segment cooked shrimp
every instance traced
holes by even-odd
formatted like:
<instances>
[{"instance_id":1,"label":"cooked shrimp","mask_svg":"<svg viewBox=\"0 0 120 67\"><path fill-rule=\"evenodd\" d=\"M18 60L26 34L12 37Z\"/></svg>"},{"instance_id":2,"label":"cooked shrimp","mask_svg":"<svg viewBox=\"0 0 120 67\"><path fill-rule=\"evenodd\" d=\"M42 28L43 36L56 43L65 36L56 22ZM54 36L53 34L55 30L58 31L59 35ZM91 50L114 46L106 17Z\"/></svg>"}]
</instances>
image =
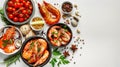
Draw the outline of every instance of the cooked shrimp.
<instances>
[{"instance_id":1,"label":"cooked shrimp","mask_svg":"<svg viewBox=\"0 0 120 67\"><path fill-rule=\"evenodd\" d=\"M56 37L58 39L60 36L60 31L57 30L60 30L61 27L59 26L54 26L49 30L48 35L48 37L51 39L53 39L52 36Z\"/></svg>"},{"instance_id":2,"label":"cooked shrimp","mask_svg":"<svg viewBox=\"0 0 120 67\"><path fill-rule=\"evenodd\" d=\"M47 24L51 25L57 23L58 23L58 22L60 19L61 15L59 10L52 5L44 1L44 4L42 5L38 4L40 12ZM53 18L53 16L54 16L54 17Z\"/></svg>"},{"instance_id":3,"label":"cooked shrimp","mask_svg":"<svg viewBox=\"0 0 120 67\"><path fill-rule=\"evenodd\" d=\"M49 55L49 54L48 50L45 50L42 57L32 66L36 66L45 62L47 59Z\"/></svg>"},{"instance_id":4,"label":"cooked shrimp","mask_svg":"<svg viewBox=\"0 0 120 67\"><path fill-rule=\"evenodd\" d=\"M23 51L22 57L26 59L30 59L32 56L33 51L31 50L27 50L29 51Z\"/></svg>"},{"instance_id":5,"label":"cooked shrimp","mask_svg":"<svg viewBox=\"0 0 120 67\"><path fill-rule=\"evenodd\" d=\"M30 63L35 63L37 61L36 56L34 53L33 56L27 61Z\"/></svg>"},{"instance_id":6,"label":"cooked shrimp","mask_svg":"<svg viewBox=\"0 0 120 67\"><path fill-rule=\"evenodd\" d=\"M65 29L61 29L61 31L62 37L61 35L62 40L68 42L69 41L71 36L68 34L66 34L68 33L63 30Z\"/></svg>"},{"instance_id":7,"label":"cooked shrimp","mask_svg":"<svg viewBox=\"0 0 120 67\"><path fill-rule=\"evenodd\" d=\"M38 39L37 43L38 42L39 45L40 43L40 50L37 55L37 57L41 57L41 56L43 53L47 48L47 42L46 41L42 39Z\"/></svg>"},{"instance_id":8,"label":"cooked shrimp","mask_svg":"<svg viewBox=\"0 0 120 67\"><path fill-rule=\"evenodd\" d=\"M8 40L12 38L14 38L15 32L15 27L13 25L11 28L7 29L4 35L3 34L3 39Z\"/></svg>"},{"instance_id":9,"label":"cooked shrimp","mask_svg":"<svg viewBox=\"0 0 120 67\"><path fill-rule=\"evenodd\" d=\"M59 40L55 39L54 39L50 41L54 46L61 46L61 44Z\"/></svg>"},{"instance_id":10,"label":"cooked shrimp","mask_svg":"<svg viewBox=\"0 0 120 67\"><path fill-rule=\"evenodd\" d=\"M59 37L59 41L61 42L61 45L66 45L68 43L64 41L60 38Z\"/></svg>"}]
</instances>

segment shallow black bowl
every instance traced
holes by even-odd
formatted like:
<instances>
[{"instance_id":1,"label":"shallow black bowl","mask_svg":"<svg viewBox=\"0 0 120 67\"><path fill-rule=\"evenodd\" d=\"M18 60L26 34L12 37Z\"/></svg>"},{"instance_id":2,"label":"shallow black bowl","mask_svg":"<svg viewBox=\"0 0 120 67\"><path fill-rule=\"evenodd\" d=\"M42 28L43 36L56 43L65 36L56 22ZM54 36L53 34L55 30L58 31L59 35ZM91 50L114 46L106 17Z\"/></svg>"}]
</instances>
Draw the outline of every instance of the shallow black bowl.
<instances>
[{"instance_id":1,"label":"shallow black bowl","mask_svg":"<svg viewBox=\"0 0 120 67\"><path fill-rule=\"evenodd\" d=\"M33 67L33 64L30 64L26 61L28 60L25 60L22 56L23 50L28 41L35 39L39 39L37 38L44 39L47 43L47 47L48 45L47 49L49 52L49 56L45 62L39 65L36 65L40 67L41 67L47 64L49 61L51 57L51 47L47 40L45 38L38 36L35 36L31 37L27 39L23 42L23 44L21 48L20 54L22 59L25 63L26 64L30 67Z\"/></svg>"},{"instance_id":2,"label":"shallow black bowl","mask_svg":"<svg viewBox=\"0 0 120 67\"><path fill-rule=\"evenodd\" d=\"M32 4L33 8L33 9L32 13L28 19L22 22L15 22L8 17L6 7L7 9L7 4L9 0L5 0L3 8L5 17L6 17L9 22L15 25L22 25L28 23L35 13L35 4L33 0L30 0Z\"/></svg>"},{"instance_id":3,"label":"shallow black bowl","mask_svg":"<svg viewBox=\"0 0 120 67\"><path fill-rule=\"evenodd\" d=\"M58 23L56 24L55 24L49 27L49 28L46 35L47 37L47 39L52 46L55 47L64 47L68 45L71 41L72 39L72 34L73 36L72 31L68 25L63 23ZM67 30L68 28L68 30L71 34L71 38L70 39L66 45L59 46L55 46L51 43L49 38L48 35L49 30L54 26L61 26L63 28L65 25Z\"/></svg>"}]
</instances>

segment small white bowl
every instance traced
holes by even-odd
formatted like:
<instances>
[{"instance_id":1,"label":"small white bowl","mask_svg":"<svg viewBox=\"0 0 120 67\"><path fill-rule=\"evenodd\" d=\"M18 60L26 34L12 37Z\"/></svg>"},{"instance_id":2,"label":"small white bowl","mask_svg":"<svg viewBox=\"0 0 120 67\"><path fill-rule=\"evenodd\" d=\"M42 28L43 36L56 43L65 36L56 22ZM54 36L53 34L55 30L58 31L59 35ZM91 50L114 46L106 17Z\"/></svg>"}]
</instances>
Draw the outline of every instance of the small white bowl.
<instances>
[{"instance_id":1,"label":"small white bowl","mask_svg":"<svg viewBox=\"0 0 120 67\"><path fill-rule=\"evenodd\" d=\"M3 51L0 47L0 52L5 55L9 55L7 56L12 55L16 53L20 50L22 45L21 43L21 45L20 48L17 49L11 53L5 53L4 50ZM22 34L20 30L16 27L15 28L19 33L21 41L23 43L24 39ZM11 25L7 25L9 26L6 26L0 29L0 33L4 28L8 28L12 26Z\"/></svg>"},{"instance_id":2,"label":"small white bowl","mask_svg":"<svg viewBox=\"0 0 120 67\"><path fill-rule=\"evenodd\" d=\"M45 24L45 22L42 18L38 17L33 17L30 21L30 28L31 26L32 30L37 31L37 32L42 30L44 28ZM42 20L39 21L43 21L43 25L44 24L42 28L38 29L35 29L32 25L33 22L34 24L33 20L34 18L38 18Z\"/></svg>"},{"instance_id":3,"label":"small white bowl","mask_svg":"<svg viewBox=\"0 0 120 67\"><path fill-rule=\"evenodd\" d=\"M64 3L63 1L61 8L63 13L66 14L71 14L73 10L73 5L71 2L67 1L65 1ZM72 8L72 10L69 12L63 10L63 4L64 4L67 3L71 4Z\"/></svg>"}]
</instances>

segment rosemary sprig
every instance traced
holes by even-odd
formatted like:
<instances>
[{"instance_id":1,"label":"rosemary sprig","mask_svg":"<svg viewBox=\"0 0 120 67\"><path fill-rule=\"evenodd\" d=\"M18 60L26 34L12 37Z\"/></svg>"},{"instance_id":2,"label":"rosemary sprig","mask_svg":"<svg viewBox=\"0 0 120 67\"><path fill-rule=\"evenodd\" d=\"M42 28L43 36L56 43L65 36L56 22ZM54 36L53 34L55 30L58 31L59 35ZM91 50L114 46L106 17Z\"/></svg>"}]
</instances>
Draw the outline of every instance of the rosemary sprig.
<instances>
[{"instance_id":1,"label":"rosemary sprig","mask_svg":"<svg viewBox=\"0 0 120 67\"><path fill-rule=\"evenodd\" d=\"M3 63L7 65L5 66L8 67L12 64L15 63L16 65L16 61L19 60L20 61L19 57L20 59L20 52L19 52L15 54L6 58L6 60L5 58Z\"/></svg>"},{"instance_id":2,"label":"rosemary sprig","mask_svg":"<svg viewBox=\"0 0 120 67\"><path fill-rule=\"evenodd\" d=\"M0 16L3 22L5 22L6 25L10 25L11 24L6 18L4 14L4 13L3 9L0 9Z\"/></svg>"}]
</instances>

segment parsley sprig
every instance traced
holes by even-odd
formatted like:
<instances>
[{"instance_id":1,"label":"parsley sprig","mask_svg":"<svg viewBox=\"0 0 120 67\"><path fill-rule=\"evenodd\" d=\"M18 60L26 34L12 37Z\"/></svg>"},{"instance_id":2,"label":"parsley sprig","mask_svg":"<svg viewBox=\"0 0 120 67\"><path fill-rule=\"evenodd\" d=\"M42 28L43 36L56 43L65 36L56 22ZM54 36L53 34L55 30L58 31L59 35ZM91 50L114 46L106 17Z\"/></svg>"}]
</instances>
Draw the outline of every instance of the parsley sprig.
<instances>
[{"instance_id":1,"label":"parsley sprig","mask_svg":"<svg viewBox=\"0 0 120 67\"><path fill-rule=\"evenodd\" d=\"M63 65L70 63L64 56L64 55L61 54L60 51L59 52L57 47L56 49L54 49L52 53L53 54L52 61L51 59L50 64L53 66L51 67L55 67L56 63L58 67L60 67L61 64L65 64Z\"/></svg>"}]
</instances>

